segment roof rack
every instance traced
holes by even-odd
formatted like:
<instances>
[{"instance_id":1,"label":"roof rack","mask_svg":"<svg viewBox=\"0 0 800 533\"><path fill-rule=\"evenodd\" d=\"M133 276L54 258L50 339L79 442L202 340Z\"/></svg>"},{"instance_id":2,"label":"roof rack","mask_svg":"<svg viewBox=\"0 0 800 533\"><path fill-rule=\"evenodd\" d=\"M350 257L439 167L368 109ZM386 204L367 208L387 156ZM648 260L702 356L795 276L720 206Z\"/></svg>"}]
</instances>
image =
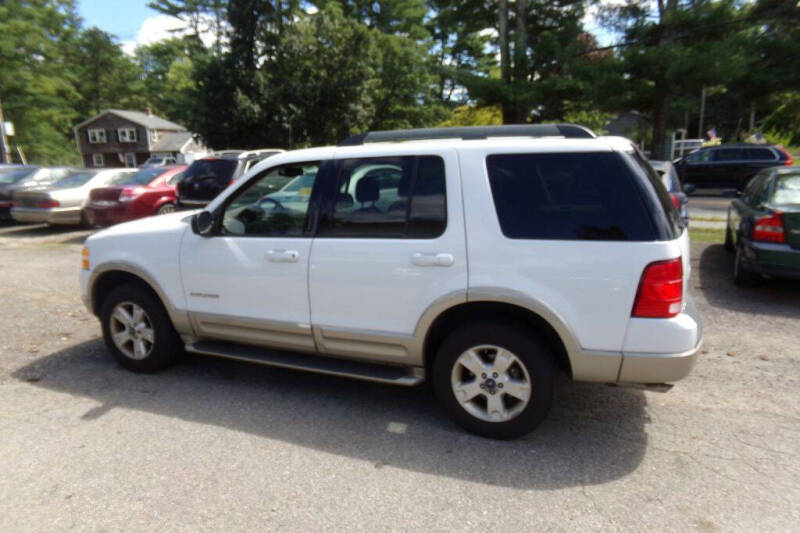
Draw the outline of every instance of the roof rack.
<instances>
[{"instance_id":1,"label":"roof rack","mask_svg":"<svg viewBox=\"0 0 800 533\"><path fill-rule=\"evenodd\" d=\"M446 139L478 140L493 137L527 137L531 138L552 137L575 138L595 138L596 134L586 127L573 124L523 124L519 125L481 126L437 128L427 128L380 131L372 131L352 136L341 142L338 146L351 146L377 142L394 142L423 140Z\"/></svg>"}]
</instances>

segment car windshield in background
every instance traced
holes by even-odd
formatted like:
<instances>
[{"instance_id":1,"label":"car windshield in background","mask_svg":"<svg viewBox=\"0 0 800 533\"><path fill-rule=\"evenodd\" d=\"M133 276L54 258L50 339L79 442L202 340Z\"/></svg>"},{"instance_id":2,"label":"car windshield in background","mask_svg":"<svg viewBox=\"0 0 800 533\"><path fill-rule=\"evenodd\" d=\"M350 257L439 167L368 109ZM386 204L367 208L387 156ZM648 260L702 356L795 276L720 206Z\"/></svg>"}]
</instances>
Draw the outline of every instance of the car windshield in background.
<instances>
[{"instance_id":1,"label":"car windshield in background","mask_svg":"<svg viewBox=\"0 0 800 533\"><path fill-rule=\"evenodd\" d=\"M777 205L800 205L800 173L780 176L776 182L773 197L773 203Z\"/></svg>"},{"instance_id":2,"label":"car windshield in background","mask_svg":"<svg viewBox=\"0 0 800 533\"><path fill-rule=\"evenodd\" d=\"M52 183L51 188L58 189L72 188L79 187L85 184L97 174L96 172L82 172L71 174Z\"/></svg>"},{"instance_id":3,"label":"car windshield in background","mask_svg":"<svg viewBox=\"0 0 800 533\"><path fill-rule=\"evenodd\" d=\"M37 168L25 168L21 169L11 168L6 169L0 169L0 184L13 184L23 180L37 171Z\"/></svg>"},{"instance_id":4,"label":"car windshield in background","mask_svg":"<svg viewBox=\"0 0 800 533\"><path fill-rule=\"evenodd\" d=\"M238 163L238 159L203 159L195 161L185 172L184 180L201 177L213 177L218 179L218 181L229 181L232 177Z\"/></svg>"},{"instance_id":5,"label":"car windshield in background","mask_svg":"<svg viewBox=\"0 0 800 533\"><path fill-rule=\"evenodd\" d=\"M166 171L164 168L152 168L148 169L144 169L132 174L124 173L112 179L109 183L109 185L146 185L155 179L159 175Z\"/></svg>"}]
</instances>

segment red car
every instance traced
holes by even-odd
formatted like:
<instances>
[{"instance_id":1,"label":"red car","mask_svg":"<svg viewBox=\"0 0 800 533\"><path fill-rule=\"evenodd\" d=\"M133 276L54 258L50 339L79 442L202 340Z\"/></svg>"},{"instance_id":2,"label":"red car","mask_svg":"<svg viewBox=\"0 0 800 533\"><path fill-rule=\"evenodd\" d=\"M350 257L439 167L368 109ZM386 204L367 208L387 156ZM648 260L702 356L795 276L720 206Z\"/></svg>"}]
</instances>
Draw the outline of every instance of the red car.
<instances>
[{"instance_id":1,"label":"red car","mask_svg":"<svg viewBox=\"0 0 800 533\"><path fill-rule=\"evenodd\" d=\"M134 174L129 174L106 186L91 190L84 212L86 219L91 225L105 226L154 215L158 215L173 212L176 208L176 186L186 168L185 166L147 168L140 170Z\"/></svg>"}]
</instances>

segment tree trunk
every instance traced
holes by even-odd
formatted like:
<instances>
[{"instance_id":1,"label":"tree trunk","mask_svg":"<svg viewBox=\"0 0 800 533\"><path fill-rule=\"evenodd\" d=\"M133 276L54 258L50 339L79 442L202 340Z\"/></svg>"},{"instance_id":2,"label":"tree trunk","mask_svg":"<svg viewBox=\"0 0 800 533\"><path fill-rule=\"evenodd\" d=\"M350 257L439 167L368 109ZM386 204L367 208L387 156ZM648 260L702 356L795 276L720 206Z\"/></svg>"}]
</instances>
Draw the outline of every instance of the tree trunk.
<instances>
[{"instance_id":1,"label":"tree trunk","mask_svg":"<svg viewBox=\"0 0 800 533\"><path fill-rule=\"evenodd\" d=\"M508 91L511 87L510 50L509 46L508 9L508 0L499 0L498 28L500 52L501 76L503 83L504 92L502 100L502 118L504 124L513 123L514 117L514 109L512 103L508 97Z\"/></svg>"},{"instance_id":2,"label":"tree trunk","mask_svg":"<svg viewBox=\"0 0 800 533\"><path fill-rule=\"evenodd\" d=\"M660 90L656 95L653 125L653 135L651 153L651 158L656 159L668 159L668 154L666 154L666 131L671 99L670 95Z\"/></svg>"},{"instance_id":3,"label":"tree trunk","mask_svg":"<svg viewBox=\"0 0 800 533\"><path fill-rule=\"evenodd\" d=\"M526 24L527 0L516 0L516 24L514 46L513 85L514 123L526 123L527 113L524 102L521 101L518 90L527 78L527 39Z\"/></svg>"}]
</instances>

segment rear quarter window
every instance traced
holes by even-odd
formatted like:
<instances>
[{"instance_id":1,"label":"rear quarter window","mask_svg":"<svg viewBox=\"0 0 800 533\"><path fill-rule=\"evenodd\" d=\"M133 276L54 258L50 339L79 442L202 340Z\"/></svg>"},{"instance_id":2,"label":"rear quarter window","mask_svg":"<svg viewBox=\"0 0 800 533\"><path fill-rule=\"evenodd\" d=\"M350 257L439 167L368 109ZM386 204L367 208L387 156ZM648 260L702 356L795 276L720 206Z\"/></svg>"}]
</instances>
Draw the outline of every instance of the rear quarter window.
<instances>
[{"instance_id":1,"label":"rear quarter window","mask_svg":"<svg viewBox=\"0 0 800 533\"><path fill-rule=\"evenodd\" d=\"M513 154L491 155L487 157L487 167L491 190L501 230L506 237L516 239L637 241L656 241L656 233L631 172L619 154L614 152L589 152L585 153Z\"/></svg>"}]
</instances>

